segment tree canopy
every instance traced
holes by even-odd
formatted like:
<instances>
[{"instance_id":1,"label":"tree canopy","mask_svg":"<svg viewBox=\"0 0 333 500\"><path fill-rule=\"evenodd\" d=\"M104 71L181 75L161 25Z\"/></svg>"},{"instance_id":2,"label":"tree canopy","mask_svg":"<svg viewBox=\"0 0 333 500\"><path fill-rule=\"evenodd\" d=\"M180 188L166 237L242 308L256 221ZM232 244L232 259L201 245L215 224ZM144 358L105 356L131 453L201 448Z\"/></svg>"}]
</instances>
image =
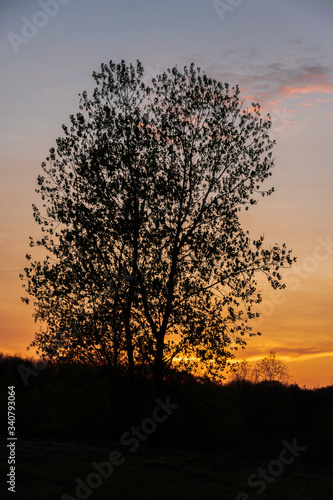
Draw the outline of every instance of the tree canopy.
<instances>
[{"instance_id":1,"label":"tree canopy","mask_svg":"<svg viewBox=\"0 0 333 500\"><path fill-rule=\"evenodd\" d=\"M274 162L272 151L274 143L269 136L271 125L270 116L261 117L259 103L246 107L237 86L231 88L208 76L192 63L181 71L175 66L145 84L143 67L138 60L136 65L111 62L92 74L97 86L90 98L85 91L80 96L80 112L70 116L70 126L63 125L64 136L59 138L42 166L43 174L38 177L38 189L43 203L41 208L33 207L35 220L41 227L41 238L29 242L32 247L41 247L47 254L44 260L34 260L28 255L29 264L25 269L26 302L33 297L36 320L41 320L41 328L32 344L50 357L70 357L87 360L107 360L112 371L125 364L132 374L138 364L153 368L156 380L161 382L165 367L172 364L203 367L209 375L220 374L235 349L246 344L245 337L257 334L251 327L251 319L258 314L255 309L262 297L255 278L260 273L265 275L273 288L284 288L279 268L291 265L293 259L285 244L264 248L263 237L253 240L240 224L239 213L257 202L259 197L272 194L273 188L264 189L264 183L270 175Z\"/></svg>"}]
</instances>

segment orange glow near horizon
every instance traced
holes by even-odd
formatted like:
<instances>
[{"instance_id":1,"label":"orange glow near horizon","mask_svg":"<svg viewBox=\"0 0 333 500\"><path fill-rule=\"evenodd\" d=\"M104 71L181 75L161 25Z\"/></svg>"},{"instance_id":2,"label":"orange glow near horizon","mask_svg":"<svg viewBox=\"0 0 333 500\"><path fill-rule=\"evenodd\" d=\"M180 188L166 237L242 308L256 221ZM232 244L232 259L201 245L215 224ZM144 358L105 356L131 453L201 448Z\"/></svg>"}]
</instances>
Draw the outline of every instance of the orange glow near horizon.
<instances>
[{"instance_id":1,"label":"orange glow near horizon","mask_svg":"<svg viewBox=\"0 0 333 500\"><path fill-rule=\"evenodd\" d=\"M287 364L293 381L301 386L306 386L310 388L329 385L333 384L333 346L329 335L325 336L321 333L314 338L313 329L316 317L310 323L306 317L304 325L299 324L294 312L302 300L302 292L294 292L292 298L286 297L284 304L276 305L276 309L263 319L257 329L263 334L247 340L247 347L237 350L235 361L239 361L245 358L250 362L260 359L272 350ZM27 305L17 301L14 305L14 297L8 299L12 307L6 311L1 310L1 320L3 329L7 332L8 342L1 341L0 350L3 354L33 357L35 351L32 347L28 352L26 349L33 339L39 325L35 323L32 317L33 309L31 304ZM319 345L315 348L310 346L316 338ZM326 329L325 320L319 330ZM269 300L265 294L263 304ZM288 294L286 290L279 293Z\"/></svg>"},{"instance_id":2,"label":"orange glow near horizon","mask_svg":"<svg viewBox=\"0 0 333 500\"><path fill-rule=\"evenodd\" d=\"M295 213L290 219L289 190L288 186L279 185L276 193L267 199L260 200L259 206L243 214L241 220L245 228L249 229L251 237L256 238L261 234L265 235L266 246L286 242L288 250L291 247L298 260L291 269L283 271L283 278L287 286L285 290L276 292L267 284L265 279L260 279L258 287L263 289L263 302L257 309L262 312L262 317L252 323L254 330L258 329L263 335L247 339L246 349L237 351L236 360L246 359L251 360L261 358L273 350L288 366L294 382L309 387L325 386L332 383L333 372L332 299L332 280L327 278L333 274L333 237L322 228L329 227L329 215L317 225L315 211L312 218L303 219L304 205L299 206L299 219ZM22 228L16 237L7 227L8 236L1 241L0 249L3 260L7 263L2 275L0 316L2 331L0 349L4 354L30 356L34 354L34 349L27 351L26 347L33 341L35 332L40 326L34 322L32 304L26 305L19 300L24 294L19 276L26 264L25 253L35 253L28 247L28 236L38 234L39 229L31 217L31 200L28 200L26 210L30 212L29 223L23 218ZM304 240L303 235L308 233L309 237Z\"/></svg>"},{"instance_id":3,"label":"orange glow near horizon","mask_svg":"<svg viewBox=\"0 0 333 500\"><path fill-rule=\"evenodd\" d=\"M3 2L1 17L4 43L1 48L3 97L0 130L1 179L0 190L0 350L5 354L34 355L34 349L26 351L40 325L34 322L32 304L23 304L19 298L25 295L19 275L26 265L26 252L37 258L37 249L29 248L29 237L41 234L32 216L32 202L40 207L42 203L35 191L40 167L57 137L63 136L62 123L70 126L69 116L79 111L78 94L86 90L90 96L96 84L91 77L93 71L99 72L101 62L141 61L148 79L176 65L180 71L193 62L204 73L223 83L228 82L230 90L238 84L246 106L259 102L263 120L268 112L272 120L271 136L276 142L273 152L276 167L263 187L276 187L272 196L262 198L240 217L252 240L264 235L264 247L285 243L297 258L296 265L282 273L287 289L275 293L261 277L258 286L263 289L260 320L252 323L263 335L245 339L248 346L236 352L236 359L256 360L273 351L287 364L295 383L312 387L333 384L333 266L332 199L333 171L332 167L333 81L332 55L333 31L331 25L333 2L322 0L315 2L240 2L226 13L222 23L212 2L193 2L190 12L185 2L175 2L172 7L166 2L102 2L102 11L91 2L71 2L34 36L20 43L16 52L7 38L10 32L22 32L22 16L33 18L38 2L21 2Z\"/></svg>"}]
</instances>

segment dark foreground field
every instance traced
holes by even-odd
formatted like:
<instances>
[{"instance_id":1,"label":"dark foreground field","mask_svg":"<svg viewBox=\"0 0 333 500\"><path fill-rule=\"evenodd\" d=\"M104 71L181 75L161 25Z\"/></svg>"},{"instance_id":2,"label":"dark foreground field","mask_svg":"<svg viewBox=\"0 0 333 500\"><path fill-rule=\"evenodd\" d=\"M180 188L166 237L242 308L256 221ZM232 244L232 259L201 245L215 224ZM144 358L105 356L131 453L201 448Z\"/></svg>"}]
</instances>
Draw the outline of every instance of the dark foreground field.
<instances>
[{"instance_id":1,"label":"dark foreground field","mask_svg":"<svg viewBox=\"0 0 333 500\"><path fill-rule=\"evenodd\" d=\"M125 460L99 487L92 489L91 495L84 497L99 500L155 500L238 499L305 500L333 500L333 484L332 469L295 462L285 467L283 473L266 486L265 491L258 496L258 487L251 487L246 483L250 475L257 472L259 467L266 468L269 462L266 457L253 457L249 459L235 453L232 457L221 452L199 452L168 449L154 449L142 445L134 454L124 450L118 441L100 441L67 443L50 440L34 441L19 440L17 450L17 485L15 494L8 494L8 498L19 500L60 500L65 493L74 498L78 498L75 492L77 476L84 482L93 471L92 462L100 463L108 459L110 451L114 449L122 450Z\"/></svg>"},{"instance_id":2,"label":"dark foreground field","mask_svg":"<svg viewBox=\"0 0 333 500\"><path fill-rule=\"evenodd\" d=\"M4 492L0 498L18 500L71 500L75 499L178 500L204 499L235 500L271 499L278 500L333 500L333 386L312 390L275 383L255 384L243 381L222 385L195 379L183 373L173 372L167 375L164 395L158 400L154 398L150 377L141 373L135 381L135 411L125 375L112 384L106 368L70 365L51 365L35 373L22 371L22 360L6 358L0 363L1 415L6 430L7 386L15 386L16 410L16 492L9 492L3 480ZM9 450L3 440L0 475L5 479L9 468L7 460Z\"/></svg>"}]
</instances>

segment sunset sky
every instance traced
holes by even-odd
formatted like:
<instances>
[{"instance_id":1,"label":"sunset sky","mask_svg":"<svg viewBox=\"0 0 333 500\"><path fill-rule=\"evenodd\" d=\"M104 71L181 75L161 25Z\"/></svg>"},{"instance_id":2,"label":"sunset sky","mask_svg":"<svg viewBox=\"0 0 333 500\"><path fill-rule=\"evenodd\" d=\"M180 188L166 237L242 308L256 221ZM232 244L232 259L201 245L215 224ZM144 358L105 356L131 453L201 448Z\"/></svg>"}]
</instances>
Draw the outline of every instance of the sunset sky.
<instances>
[{"instance_id":1,"label":"sunset sky","mask_svg":"<svg viewBox=\"0 0 333 500\"><path fill-rule=\"evenodd\" d=\"M270 181L277 191L270 197L264 198L241 219L252 235L265 234L266 244L285 243L297 257L297 265L285 274L286 290L277 294L265 286L262 318L257 325L263 336L249 339L247 348L238 355L253 361L273 350L287 363L295 382L302 386L315 387L333 383L333 146L333 0L323 0L101 0L2 0L0 5L1 123L0 165L1 171L0 252L1 259L0 348L1 352L27 354L26 348L34 338L35 326L31 308L20 301L22 291L19 276L26 264L25 255L29 250L28 239L40 230L33 220L31 204L40 202L34 191L41 164L62 131L61 125L69 122L69 115L78 111L78 94L95 86L91 73L99 69L102 62L141 61L147 70L148 78L176 64L180 68L193 62L216 79L239 86L248 103L259 102L263 112L272 115L276 165Z\"/></svg>"}]
</instances>

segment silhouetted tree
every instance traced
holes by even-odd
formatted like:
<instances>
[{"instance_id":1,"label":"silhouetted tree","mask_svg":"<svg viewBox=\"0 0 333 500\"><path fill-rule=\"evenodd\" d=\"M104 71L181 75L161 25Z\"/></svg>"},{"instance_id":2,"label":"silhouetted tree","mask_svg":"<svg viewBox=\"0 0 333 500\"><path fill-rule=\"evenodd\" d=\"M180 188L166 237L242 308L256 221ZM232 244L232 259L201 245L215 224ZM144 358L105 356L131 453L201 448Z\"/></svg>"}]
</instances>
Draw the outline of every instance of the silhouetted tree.
<instances>
[{"instance_id":1,"label":"silhouetted tree","mask_svg":"<svg viewBox=\"0 0 333 500\"><path fill-rule=\"evenodd\" d=\"M247 380L256 383L267 380L271 382L276 381L286 384L290 382L291 378L289 372L288 366L281 360L277 356L272 350L270 353L260 360L253 364L244 359L236 365L232 379L236 381L243 381Z\"/></svg>"},{"instance_id":2,"label":"silhouetted tree","mask_svg":"<svg viewBox=\"0 0 333 500\"><path fill-rule=\"evenodd\" d=\"M252 370L252 379L254 382L258 382L266 380L270 382L277 381L286 384L290 382L291 376L290 378L289 370L286 364L282 360L278 359L275 353L272 351L262 359L256 362Z\"/></svg>"},{"instance_id":3,"label":"silhouetted tree","mask_svg":"<svg viewBox=\"0 0 333 500\"><path fill-rule=\"evenodd\" d=\"M30 245L45 248L48 254L44 261L34 261L25 270L27 291L35 302L35 318L46 323L31 344L51 356L68 356L108 360L111 368L125 362L133 375L136 362L153 365L157 392L161 387L165 367L176 359L203 363L208 373L213 374L224 368L233 348L245 345L244 334L255 335L248 321L257 314L253 308L261 299L255 278L257 273L264 273L274 288L283 288L279 268L292 264L292 258L285 245L263 248L263 237L253 241L240 225L239 212L258 202L256 197L272 194L273 188L264 191L262 184L270 175L274 163L271 150L275 142L269 139L270 117L261 118L258 103L247 109L239 97L239 87L230 88L204 74L192 64L182 72L175 67L144 84L144 69L138 60L136 67L122 63L102 64L100 73L92 73L97 85L90 100L85 91L81 96L79 113L70 117L71 127L63 126L65 136L56 140L57 148L51 150L38 181L44 211L34 207L34 216L43 231L42 237Z\"/></svg>"},{"instance_id":4,"label":"silhouetted tree","mask_svg":"<svg viewBox=\"0 0 333 500\"><path fill-rule=\"evenodd\" d=\"M246 380L251 381L252 379L252 369L250 363L245 359L241 360L243 361L237 363L236 367L234 368L233 375L232 379L236 381L244 381Z\"/></svg>"}]
</instances>

